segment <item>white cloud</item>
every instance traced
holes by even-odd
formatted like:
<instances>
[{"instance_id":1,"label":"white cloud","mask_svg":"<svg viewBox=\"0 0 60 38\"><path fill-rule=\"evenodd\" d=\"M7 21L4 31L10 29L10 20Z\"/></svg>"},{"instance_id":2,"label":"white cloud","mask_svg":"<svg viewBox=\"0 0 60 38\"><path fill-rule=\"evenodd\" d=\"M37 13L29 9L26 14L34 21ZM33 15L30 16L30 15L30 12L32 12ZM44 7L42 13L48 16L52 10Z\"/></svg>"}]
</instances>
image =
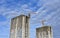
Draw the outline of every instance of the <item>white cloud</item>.
<instances>
[{"instance_id":1,"label":"white cloud","mask_svg":"<svg viewBox=\"0 0 60 38\"><path fill-rule=\"evenodd\" d=\"M60 11L60 0L41 0L41 1L38 1L37 6L41 6L37 11L35 12L38 13L37 16L35 18L30 18L34 20L34 23L35 23L35 18L42 18L42 19L38 19L38 20L47 19L48 21L47 21L49 24L52 24L52 26L56 26L57 25L58 28L58 25L60 25L59 23L60 23L59 19L60 20L58 16L60 16L60 14L57 14L57 13L60 13L59 11ZM29 4L24 4L20 6L20 3L19 4L17 4L18 6L17 6L19 9L15 8L12 9L11 8L6 8L6 7L4 7L5 5L2 5L0 9L0 14L1 14L7 17L7 19L9 19L10 20L10 18L14 17L14 16L17 16L20 15L21 13L27 13L31 11L33 12L30 8L34 9L28 5L32 5L32 3L29 3ZM7 20L8 21L0 22L0 25L7 25L7 24L10 24L10 21ZM1 0L2 2L0 2L0 3L4 3L5 2L5 0ZM55 10L55 11L52 12L51 13L48 11ZM49 12L50 14L47 14L47 12ZM37 22L37 19L36 19L36 22ZM55 10L56 8L57 10ZM32 16L34 16L33 14ZM45 17L44 15L46 15ZM52 16L54 16L53 18ZM31 22L33 22L32 20ZM36 0L35 0L36 3ZM57 17L57 20L56 20ZM42 5L42 6L41 5ZM20 6L20 7L19 7ZM35 7L36 8L36 7ZM44 17L43 17L44 16Z\"/></svg>"},{"instance_id":2,"label":"white cloud","mask_svg":"<svg viewBox=\"0 0 60 38\"><path fill-rule=\"evenodd\" d=\"M42 7L38 9L37 12L40 12L41 10L41 8L48 8L47 9L47 10L56 8L56 7L60 6L59 3L60 3L59 0L55 1L57 0L42 0L41 2L40 0L40 5L42 1L43 4ZM42 10L43 10L44 9L42 9Z\"/></svg>"},{"instance_id":3,"label":"white cloud","mask_svg":"<svg viewBox=\"0 0 60 38\"><path fill-rule=\"evenodd\" d=\"M23 5L19 8L26 9L28 8L28 5L26 4Z\"/></svg>"}]
</instances>

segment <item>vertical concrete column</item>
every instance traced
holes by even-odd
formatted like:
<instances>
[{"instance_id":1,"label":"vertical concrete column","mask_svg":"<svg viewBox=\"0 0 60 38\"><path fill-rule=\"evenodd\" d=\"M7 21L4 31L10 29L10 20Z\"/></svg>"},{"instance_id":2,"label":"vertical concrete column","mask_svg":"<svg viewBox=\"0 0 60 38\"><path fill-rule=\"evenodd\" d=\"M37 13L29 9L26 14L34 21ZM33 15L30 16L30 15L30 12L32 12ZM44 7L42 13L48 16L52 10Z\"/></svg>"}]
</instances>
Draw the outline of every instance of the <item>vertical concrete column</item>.
<instances>
[{"instance_id":1,"label":"vertical concrete column","mask_svg":"<svg viewBox=\"0 0 60 38\"><path fill-rule=\"evenodd\" d=\"M16 23L16 19L12 19L11 21L11 25L10 34L10 38L15 38L15 33Z\"/></svg>"},{"instance_id":2,"label":"vertical concrete column","mask_svg":"<svg viewBox=\"0 0 60 38\"><path fill-rule=\"evenodd\" d=\"M38 32L36 28L36 38L38 38Z\"/></svg>"},{"instance_id":3,"label":"vertical concrete column","mask_svg":"<svg viewBox=\"0 0 60 38\"><path fill-rule=\"evenodd\" d=\"M25 17L22 17L22 38L25 38Z\"/></svg>"},{"instance_id":4,"label":"vertical concrete column","mask_svg":"<svg viewBox=\"0 0 60 38\"><path fill-rule=\"evenodd\" d=\"M15 38L17 38L17 34L18 22L18 18L16 18L16 23L15 34Z\"/></svg>"},{"instance_id":5,"label":"vertical concrete column","mask_svg":"<svg viewBox=\"0 0 60 38\"><path fill-rule=\"evenodd\" d=\"M26 17L26 38L29 38L30 34L29 36L30 32L29 33L30 29L29 31L30 25L30 17Z\"/></svg>"}]
</instances>

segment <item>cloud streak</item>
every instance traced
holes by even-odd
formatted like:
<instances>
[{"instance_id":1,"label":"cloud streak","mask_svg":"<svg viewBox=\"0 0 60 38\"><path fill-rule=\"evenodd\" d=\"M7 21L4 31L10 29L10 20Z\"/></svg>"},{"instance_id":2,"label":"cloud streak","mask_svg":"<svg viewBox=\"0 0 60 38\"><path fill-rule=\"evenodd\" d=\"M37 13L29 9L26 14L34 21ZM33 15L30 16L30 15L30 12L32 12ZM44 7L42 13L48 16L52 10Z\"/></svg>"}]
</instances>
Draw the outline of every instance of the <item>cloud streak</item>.
<instances>
[{"instance_id":1,"label":"cloud streak","mask_svg":"<svg viewBox=\"0 0 60 38\"><path fill-rule=\"evenodd\" d=\"M46 19L46 20L49 20L47 21L47 24L51 24L51 26L54 26L54 29L57 31L55 28L55 27L57 28L60 25L59 23L60 23L60 21L59 22L60 18L59 17L60 16L60 0L38 0L38 1L37 0L27 0L27 1L23 0L21 2L20 0L1 0L1 2L0 2L0 15L2 15L5 16L7 19L6 21L0 22L1 27L2 25L11 25L9 24L10 22L9 20L11 20L11 18L15 17L15 16L19 16L22 13L26 14L31 11L31 12L35 12L38 13L38 14L35 15L32 14L32 16L31 17L33 17L33 18L31 18L31 20L29 21L33 22L38 25L37 28L39 25L38 23L40 23L40 22L38 22L39 20ZM34 35L32 36L32 34L31 34L31 38L35 38L33 36L35 36L35 34L34 34L35 32L33 33ZM36 26L31 26L34 31L34 29L37 29L35 28ZM59 37L54 37L54 38L59 38ZM35 22L38 22L38 23L35 23ZM32 33L32 30L31 30ZM56 32L53 32L56 33ZM32 25L32 24L31 24ZM58 34L59 34L59 33Z\"/></svg>"}]
</instances>

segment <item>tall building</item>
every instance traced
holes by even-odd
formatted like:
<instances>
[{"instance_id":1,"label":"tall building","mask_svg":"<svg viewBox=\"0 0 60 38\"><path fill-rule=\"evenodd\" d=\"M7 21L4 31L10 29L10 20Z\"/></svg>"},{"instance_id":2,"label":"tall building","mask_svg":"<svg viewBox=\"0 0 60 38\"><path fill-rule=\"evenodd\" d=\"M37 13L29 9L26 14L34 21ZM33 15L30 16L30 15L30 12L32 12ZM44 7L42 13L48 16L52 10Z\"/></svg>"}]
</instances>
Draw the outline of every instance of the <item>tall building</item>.
<instances>
[{"instance_id":1,"label":"tall building","mask_svg":"<svg viewBox=\"0 0 60 38\"><path fill-rule=\"evenodd\" d=\"M51 26L42 26L44 27L36 28L36 34L37 38L52 38L52 31Z\"/></svg>"},{"instance_id":2,"label":"tall building","mask_svg":"<svg viewBox=\"0 0 60 38\"><path fill-rule=\"evenodd\" d=\"M11 23L10 36L10 38L29 38L29 21L30 17L25 15L21 15L19 16L18 16L14 18L12 18Z\"/></svg>"}]
</instances>

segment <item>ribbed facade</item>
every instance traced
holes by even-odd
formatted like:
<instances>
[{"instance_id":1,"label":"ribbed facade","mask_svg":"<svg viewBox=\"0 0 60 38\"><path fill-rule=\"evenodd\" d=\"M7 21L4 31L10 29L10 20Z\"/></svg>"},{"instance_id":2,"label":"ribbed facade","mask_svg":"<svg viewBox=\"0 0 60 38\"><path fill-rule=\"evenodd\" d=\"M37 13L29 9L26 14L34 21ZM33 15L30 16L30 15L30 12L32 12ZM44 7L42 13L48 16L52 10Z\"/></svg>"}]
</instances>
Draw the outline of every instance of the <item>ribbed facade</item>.
<instances>
[{"instance_id":1,"label":"ribbed facade","mask_svg":"<svg viewBox=\"0 0 60 38\"><path fill-rule=\"evenodd\" d=\"M36 29L36 34L37 38L52 38L52 30L50 26L44 26Z\"/></svg>"},{"instance_id":2,"label":"ribbed facade","mask_svg":"<svg viewBox=\"0 0 60 38\"><path fill-rule=\"evenodd\" d=\"M23 15L19 15L21 16L18 16L12 19L11 21L11 25L10 34L10 38L29 38L29 21L30 17Z\"/></svg>"}]
</instances>

